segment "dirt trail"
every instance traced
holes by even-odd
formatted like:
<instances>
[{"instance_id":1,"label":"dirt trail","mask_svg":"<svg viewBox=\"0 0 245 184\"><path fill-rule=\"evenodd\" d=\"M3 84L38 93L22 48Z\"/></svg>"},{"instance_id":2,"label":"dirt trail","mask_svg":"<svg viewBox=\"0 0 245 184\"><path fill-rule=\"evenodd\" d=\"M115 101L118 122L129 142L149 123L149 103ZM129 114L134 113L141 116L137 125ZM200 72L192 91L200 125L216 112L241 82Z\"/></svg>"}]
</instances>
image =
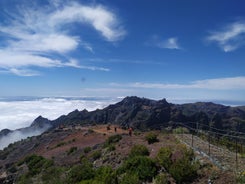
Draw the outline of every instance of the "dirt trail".
<instances>
[{"instance_id":1,"label":"dirt trail","mask_svg":"<svg viewBox=\"0 0 245 184\"><path fill-rule=\"evenodd\" d=\"M194 149L198 155L198 156L207 158L214 164L223 170L227 170L234 171L234 170L241 171L245 170L245 159L241 157L240 153L239 155L238 153L236 157L236 153L232 152L225 148L223 148L210 144L210 150L209 147L209 143L196 136L193 136L193 140L191 134L177 134L176 137L182 142L186 144Z\"/></svg>"}]
</instances>

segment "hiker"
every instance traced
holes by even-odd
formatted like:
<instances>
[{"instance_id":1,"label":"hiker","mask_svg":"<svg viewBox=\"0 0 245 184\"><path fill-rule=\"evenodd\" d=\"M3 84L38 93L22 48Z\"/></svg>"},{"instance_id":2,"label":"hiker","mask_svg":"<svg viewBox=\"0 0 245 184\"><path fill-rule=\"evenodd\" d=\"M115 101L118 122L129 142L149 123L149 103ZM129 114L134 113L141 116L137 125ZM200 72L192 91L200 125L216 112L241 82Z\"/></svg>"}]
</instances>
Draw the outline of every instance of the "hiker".
<instances>
[{"instance_id":1,"label":"hiker","mask_svg":"<svg viewBox=\"0 0 245 184\"><path fill-rule=\"evenodd\" d=\"M111 124L107 125L107 131L111 130L110 129L110 125Z\"/></svg>"},{"instance_id":2,"label":"hiker","mask_svg":"<svg viewBox=\"0 0 245 184\"><path fill-rule=\"evenodd\" d=\"M132 136L132 132L133 130L131 126L128 130L129 132L129 136Z\"/></svg>"},{"instance_id":3,"label":"hiker","mask_svg":"<svg viewBox=\"0 0 245 184\"><path fill-rule=\"evenodd\" d=\"M114 127L114 131L117 132L117 127Z\"/></svg>"}]
</instances>

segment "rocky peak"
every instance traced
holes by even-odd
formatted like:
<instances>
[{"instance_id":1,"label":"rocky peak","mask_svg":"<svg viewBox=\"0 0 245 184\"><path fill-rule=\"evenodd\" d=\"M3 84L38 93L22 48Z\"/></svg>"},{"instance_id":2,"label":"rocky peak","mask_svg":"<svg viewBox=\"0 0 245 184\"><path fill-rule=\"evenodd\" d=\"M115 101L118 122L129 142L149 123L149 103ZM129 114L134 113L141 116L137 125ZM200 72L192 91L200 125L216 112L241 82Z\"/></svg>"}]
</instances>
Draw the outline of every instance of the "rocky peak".
<instances>
[{"instance_id":1,"label":"rocky peak","mask_svg":"<svg viewBox=\"0 0 245 184\"><path fill-rule=\"evenodd\" d=\"M46 119L48 118L44 118L41 116L39 116L32 122L31 127L36 128L44 128L48 126L51 126L51 124L50 120Z\"/></svg>"},{"instance_id":2,"label":"rocky peak","mask_svg":"<svg viewBox=\"0 0 245 184\"><path fill-rule=\"evenodd\" d=\"M8 134L12 132L11 130L7 129L2 129L0 132L0 138L7 135Z\"/></svg>"}]
</instances>

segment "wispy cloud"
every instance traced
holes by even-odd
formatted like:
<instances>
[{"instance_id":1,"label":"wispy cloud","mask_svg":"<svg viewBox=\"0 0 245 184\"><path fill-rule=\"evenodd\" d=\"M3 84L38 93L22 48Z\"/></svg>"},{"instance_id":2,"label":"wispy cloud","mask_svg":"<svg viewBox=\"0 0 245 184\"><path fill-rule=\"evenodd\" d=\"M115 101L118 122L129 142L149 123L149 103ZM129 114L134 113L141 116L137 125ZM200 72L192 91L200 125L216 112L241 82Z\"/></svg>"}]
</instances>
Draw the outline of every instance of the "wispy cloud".
<instances>
[{"instance_id":1,"label":"wispy cloud","mask_svg":"<svg viewBox=\"0 0 245 184\"><path fill-rule=\"evenodd\" d=\"M30 67L74 67L92 70L98 70L109 71L107 69L91 66L86 67L80 66L78 61L75 66L73 60L76 59L69 55L71 52L81 47L91 52L94 52L92 45L78 36L82 35L73 35L70 29L72 23L77 23L82 29L82 26L90 26L97 32L101 34L104 39L110 42L114 42L123 38L126 33L113 11L101 5L94 5L90 6L72 2L62 4L55 0L56 3L51 3L47 6L41 8L39 7L31 7L26 5L18 6L15 13L12 11L5 14L4 20L0 25L0 35L2 43L0 49L0 68L4 71L22 76L31 76L40 74ZM54 56L59 56L58 59ZM72 58L69 60L66 58Z\"/></svg>"},{"instance_id":2,"label":"wispy cloud","mask_svg":"<svg viewBox=\"0 0 245 184\"><path fill-rule=\"evenodd\" d=\"M125 84L111 83L111 86L121 86L135 88L143 88L162 89L200 89L219 90L229 90L238 89L245 90L245 76L241 76L239 77L223 78L211 79L192 81L191 82L184 84L164 83L144 83L140 82Z\"/></svg>"},{"instance_id":3,"label":"wispy cloud","mask_svg":"<svg viewBox=\"0 0 245 184\"><path fill-rule=\"evenodd\" d=\"M217 31L212 31L208 37L206 38L207 40L208 41L216 43L224 52L230 52L235 50L245 45L245 22L239 21L237 21L229 24Z\"/></svg>"},{"instance_id":4,"label":"wispy cloud","mask_svg":"<svg viewBox=\"0 0 245 184\"><path fill-rule=\"evenodd\" d=\"M181 48L178 42L178 38L176 37L172 37L165 39L160 38L158 35L154 35L150 40L150 41L147 42L147 46L148 45L164 49L181 49Z\"/></svg>"}]
</instances>

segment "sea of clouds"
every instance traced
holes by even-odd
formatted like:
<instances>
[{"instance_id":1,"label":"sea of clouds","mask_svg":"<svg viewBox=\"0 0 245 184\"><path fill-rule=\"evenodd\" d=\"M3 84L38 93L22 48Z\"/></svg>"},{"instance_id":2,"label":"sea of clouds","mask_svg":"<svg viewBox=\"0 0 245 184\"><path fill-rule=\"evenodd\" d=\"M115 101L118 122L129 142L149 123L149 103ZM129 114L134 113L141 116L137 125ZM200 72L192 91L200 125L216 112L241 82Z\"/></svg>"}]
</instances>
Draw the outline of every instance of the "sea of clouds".
<instances>
[{"instance_id":1,"label":"sea of clouds","mask_svg":"<svg viewBox=\"0 0 245 184\"><path fill-rule=\"evenodd\" d=\"M0 130L4 129L8 129L13 130L29 126L33 121L36 118L40 115L51 120L55 119L62 115L65 115L72 111L77 109L80 110L86 109L90 111L98 109L102 109L110 104L117 102L120 99L96 98L70 98L61 97L57 98L24 98L26 99L20 98L5 98L0 99Z\"/></svg>"},{"instance_id":2,"label":"sea of clouds","mask_svg":"<svg viewBox=\"0 0 245 184\"><path fill-rule=\"evenodd\" d=\"M11 97L6 98L0 98L0 130L5 129L15 130L7 135L0 138L0 151L6 147L11 143L18 141L25 138L38 135L44 132L49 127L44 127L43 129L35 130L24 131L18 129L30 126L33 121L40 115L51 120L58 118L59 116L68 114L68 113L77 109L80 110L86 109L90 111L98 109L102 109L110 104L118 102L121 99L99 98L85 97L81 98L75 97L41 98L33 97Z\"/></svg>"}]
</instances>

